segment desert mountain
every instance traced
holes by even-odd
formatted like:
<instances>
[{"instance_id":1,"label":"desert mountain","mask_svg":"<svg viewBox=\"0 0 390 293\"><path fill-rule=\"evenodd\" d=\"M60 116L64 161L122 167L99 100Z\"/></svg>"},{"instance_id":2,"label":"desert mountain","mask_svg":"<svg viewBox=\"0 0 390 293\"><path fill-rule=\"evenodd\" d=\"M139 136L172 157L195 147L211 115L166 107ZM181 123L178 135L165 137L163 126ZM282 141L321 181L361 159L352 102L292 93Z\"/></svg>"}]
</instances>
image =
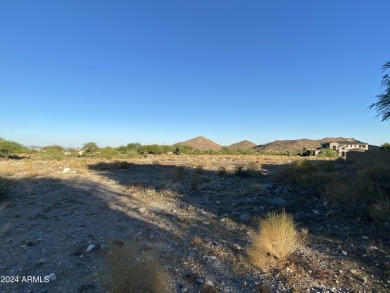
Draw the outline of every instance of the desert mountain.
<instances>
[{"instance_id":1,"label":"desert mountain","mask_svg":"<svg viewBox=\"0 0 390 293\"><path fill-rule=\"evenodd\" d=\"M282 152L286 152L286 151L295 153L305 148L316 148L320 147L321 143L337 141L350 141L352 142L357 140L353 138L349 138L337 137L338 138L330 137L325 138L316 140L310 139L285 140L277 140L273 142L263 145L259 145L254 148L257 150L267 151Z\"/></svg>"},{"instance_id":2,"label":"desert mountain","mask_svg":"<svg viewBox=\"0 0 390 293\"><path fill-rule=\"evenodd\" d=\"M248 150L253 148L256 147L256 144L250 141L246 140L240 142L238 142L231 145L228 147L234 150Z\"/></svg>"},{"instance_id":3,"label":"desert mountain","mask_svg":"<svg viewBox=\"0 0 390 293\"><path fill-rule=\"evenodd\" d=\"M201 151L208 150L214 150L218 151L222 149L222 146L218 144L211 140L201 136L182 142L179 142L174 145L183 145L191 147L194 149L199 150L203 150Z\"/></svg>"}]
</instances>

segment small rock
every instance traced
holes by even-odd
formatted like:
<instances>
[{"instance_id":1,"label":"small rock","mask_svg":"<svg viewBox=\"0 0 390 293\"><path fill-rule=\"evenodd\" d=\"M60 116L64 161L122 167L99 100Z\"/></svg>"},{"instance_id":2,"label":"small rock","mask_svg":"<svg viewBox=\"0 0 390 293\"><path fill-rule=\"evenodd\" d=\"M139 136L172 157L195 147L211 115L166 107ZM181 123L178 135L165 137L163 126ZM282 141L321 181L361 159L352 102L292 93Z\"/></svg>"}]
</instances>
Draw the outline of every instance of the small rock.
<instances>
[{"instance_id":1,"label":"small rock","mask_svg":"<svg viewBox=\"0 0 390 293\"><path fill-rule=\"evenodd\" d=\"M214 287L214 285L212 281L210 280L208 280L208 282L207 280L205 284L209 286Z\"/></svg>"},{"instance_id":2,"label":"small rock","mask_svg":"<svg viewBox=\"0 0 390 293\"><path fill-rule=\"evenodd\" d=\"M212 243L213 245L218 246L222 244L217 241L213 240Z\"/></svg>"},{"instance_id":3,"label":"small rock","mask_svg":"<svg viewBox=\"0 0 390 293\"><path fill-rule=\"evenodd\" d=\"M204 283L204 279L202 278L197 278L196 281L198 284L203 284Z\"/></svg>"},{"instance_id":4,"label":"small rock","mask_svg":"<svg viewBox=\"0 0 390 293\"><path fill-rule=\"evenodd\" d=\"M143 208L139 208L138 211L141 213L145 213L146 211L146 209L142 207Z\"/></svg>"},{"instance_id":5,"label":"small rock","mask_svg":"<svg viewBox=\"0 0 390 293\"><path fill-rule=\"evenodd\" d=\"M367 236L362 236L360 237L364 240L369 240L369 237Z\"/></svg>"},{"instance_id":6,"label":"small rock","mask_svg":"<svg viewBox=\"0 0 390 293\"><path fill-rule=\"evenodd\" d=\"M287 203L284 199L280 197L275 197L277 198L272 199L271 204L275 206L283 207L287 205Z\"/></svg>"},{"instance_id":7,"label":"small rock","mask_svg":"<svg viewBox=\"0 0 390 293\"><path fill-rule=\"evenodd\" d=\"M204 256L205 259L211 260L215 260L218 258L215 256Z\"/></svg>"},{"instance_id":8,"label":"small rock","mask_svg":"<svg viewBox=\"0 0 390 293\"><path fill-rule=\"evenodd\" d=\"M35 267L39 267L45 264L46 263L48 262L44 259L42 258L36 262Z\"/></svg>"},{"instance_id":9,"label":"small rock","mask_svg":"<svg viewBox=\"0 0 390 293\"><path fill-rule=\"evenodd\" d=\"M86 252L90 252L97 246L94 244L89 244L86 250Z\"/></svg>"},{"instance_id":10,"label":"small rock","mask_svg":"<svg viewBox=\"0 0 390 293\"><path fill-rule=\"evenodd\" d=\"M349 255L348 254L345 250L342 250L342 254L345 256Z\"/></svg>"},{"instance_id":11,"label":"small rock","mask_svg":"<svg viewBox=\"0 0 390 293\"><path fill-rule=\"evenodd\" d=\"M55 281L57 278L55 273L51 273L47 276L49 280L50 281Z\"/></svg>"},{"instance_id":12,"label":"small rock","mask_svg":"<svg viewBox=\"0 0 390 293\"><path fill-rule=\"evenodd\" d=\"M319 214L321 213L317 210L313 210L313 213L318 215Z\"/></svg>"},{"instance_id":13,"label":"small rock","mask_svg":"<svg viewBox=\"0 0 390 293\"><path fill-rule=\"evenodd\" d=\"M71 171L72 170L68 167L65 167L62 172L63 173L67 173Z\"/></svg>"},{"instance_id":14,"label":"small rock","mask_svg":"<svg viewBox=\"0 0 390 293\"><path fill-rule=\"evenodd\" d=\"M378 250L378 247L371 245L367 247L367 250L370 251Z\"/></svg>"},{"instance_id":15,"label":"small rock","mask_svg":"<svg viewBox=\"0 0 390 293\"><path fill-rule=\"evenodd\" d=\"M243 214L239 216L239 220L243 222L249 222L251 218L249 214Z\"/></svg>"}]
</instances>

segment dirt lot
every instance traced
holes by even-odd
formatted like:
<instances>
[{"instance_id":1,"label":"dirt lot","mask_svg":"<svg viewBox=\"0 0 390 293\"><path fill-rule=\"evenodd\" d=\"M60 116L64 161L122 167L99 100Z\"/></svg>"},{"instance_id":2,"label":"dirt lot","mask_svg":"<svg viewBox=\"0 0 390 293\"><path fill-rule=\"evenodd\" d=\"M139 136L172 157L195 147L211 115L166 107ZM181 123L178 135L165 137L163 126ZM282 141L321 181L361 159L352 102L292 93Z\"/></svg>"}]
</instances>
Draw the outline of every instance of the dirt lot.
<instances>
[{"instance_id":1,"label":"dirt lot","mask_svg":"<svg viewBox=\"0 0 390 293\"><path fill-rule=\"evenodd\" d=\"M333 208L323 200L293 186L280 186L273 182L273 173L295 160L289 157L243 156L172 156L149 157L125 162L107 161L79 158L56 161L27 159L0 161L0 176L6 179L11 187L7 198L0 201L0 292L105 292L109 289L103 281L109 269L106 265L106 256L112 247L134 242L145 251L153 251L159 258L164 271L168 274L172 292L390 292L390 234L389 223L375 223L366 216L356 217L340 209ZM280 210L281 206L294 217L300 228L309 230L310 242L276 269L264 272L252 266L247 257L247 249L258 228L259 219L271 211ZM237 176L233 170L251 163L261 164L263 176Z\"/></svg>"}]
</instances>

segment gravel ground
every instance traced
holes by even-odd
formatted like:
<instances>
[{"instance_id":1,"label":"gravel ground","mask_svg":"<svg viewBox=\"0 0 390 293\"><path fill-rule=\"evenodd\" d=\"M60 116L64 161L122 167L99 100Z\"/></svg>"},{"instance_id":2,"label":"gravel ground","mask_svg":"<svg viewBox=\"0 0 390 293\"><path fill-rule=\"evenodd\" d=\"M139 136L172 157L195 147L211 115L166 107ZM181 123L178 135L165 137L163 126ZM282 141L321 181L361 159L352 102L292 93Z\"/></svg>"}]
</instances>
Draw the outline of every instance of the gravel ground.
<instances>
[{"instance_id":1,"label":"gravel ground","mask_svg":"<svg viewBox=\"0 0 390 293\"><path fill-rule=\"evenodd\" d=\"M112 247L135 243L144 251L153 251L159 258L163 269L168 276L171 292L390 292L389 223L376 224L365 217L353 218L344 211L330 208L325 202L291 186L280 186L273 183L270 175L284 163L263 162L260 156L257 160L263 165L261 177L239 177L231 171L238 165L246 164L245 157L214 157L198 159L175 156L175 158L144 158L127 163L86 161L81 159L61 161L38 161L30 160L0 161L0 176L9 180L11 188L7 198L0 202L0 292L107 292L109 288L104 281L109 269L106 264L107 255ZM282 206L293 216L300 228L309 230L310 242L285 261L266 273L256 268L248 261L246 252L257 229L259 219L271 211L280 210Z\"/></svg>"}]
</instances>

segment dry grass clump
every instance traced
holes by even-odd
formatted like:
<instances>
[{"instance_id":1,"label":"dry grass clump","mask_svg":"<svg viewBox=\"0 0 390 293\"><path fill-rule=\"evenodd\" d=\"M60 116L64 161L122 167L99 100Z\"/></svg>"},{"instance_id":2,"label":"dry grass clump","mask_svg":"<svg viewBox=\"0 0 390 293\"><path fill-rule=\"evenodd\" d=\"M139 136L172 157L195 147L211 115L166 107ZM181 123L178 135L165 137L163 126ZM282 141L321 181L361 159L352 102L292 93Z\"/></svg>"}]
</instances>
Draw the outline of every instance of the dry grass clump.
<instances>
[{"instance_id":1,"label":"dry grass clump","mask_svg":"<svg viewBox=\"0 0 390 293\"><path fill-rule=\"evenodd\" d=\"M368 212L372 219L378 222L380 222L390 220L390 199L385 197L380 197L376 202L369 207Z\"/></svg>"},{"instance_id":2,"label":"dry grass clump","mask_svg":"<svg viewBox=\"0 0 390 293\"><path fill-rule=\"evenodd\" d=\"M108 292L117 293L137 293L141 292L146 293L160 293L169 292L168 280L157 258L153 254L142 252L134 245L126 245L113 247L108 254L108 264L105 274L105 280Z\"/></svg>"},{"instance_id":3,"label":"dry grass clump","mask_svg":"<svg viewBox=\"0 0 390 293\"><path fill-rule=\"evenodd\" d=\"M9 186L8 182L4 179L0 177L0 200L4 199L7 195L9 191Z\"/></svg>"},{"instance_id":4,"label":"dry grass clump","mask_svg":"<svg viewBox=\"0 0 390 293\"><path fill-rule=\"evenodd\" d=\"M303 234L297 231L296 225L291 215L286 214L284 210L280 213L271 213L267 215L267 217L260 221L259 232L254 238L252 243L248 251L249 258L254 265L266 271L271 267L276 265L278 261L284 261L295 251L306 242L306 235Z\"/></svg>"}]
</instances>

